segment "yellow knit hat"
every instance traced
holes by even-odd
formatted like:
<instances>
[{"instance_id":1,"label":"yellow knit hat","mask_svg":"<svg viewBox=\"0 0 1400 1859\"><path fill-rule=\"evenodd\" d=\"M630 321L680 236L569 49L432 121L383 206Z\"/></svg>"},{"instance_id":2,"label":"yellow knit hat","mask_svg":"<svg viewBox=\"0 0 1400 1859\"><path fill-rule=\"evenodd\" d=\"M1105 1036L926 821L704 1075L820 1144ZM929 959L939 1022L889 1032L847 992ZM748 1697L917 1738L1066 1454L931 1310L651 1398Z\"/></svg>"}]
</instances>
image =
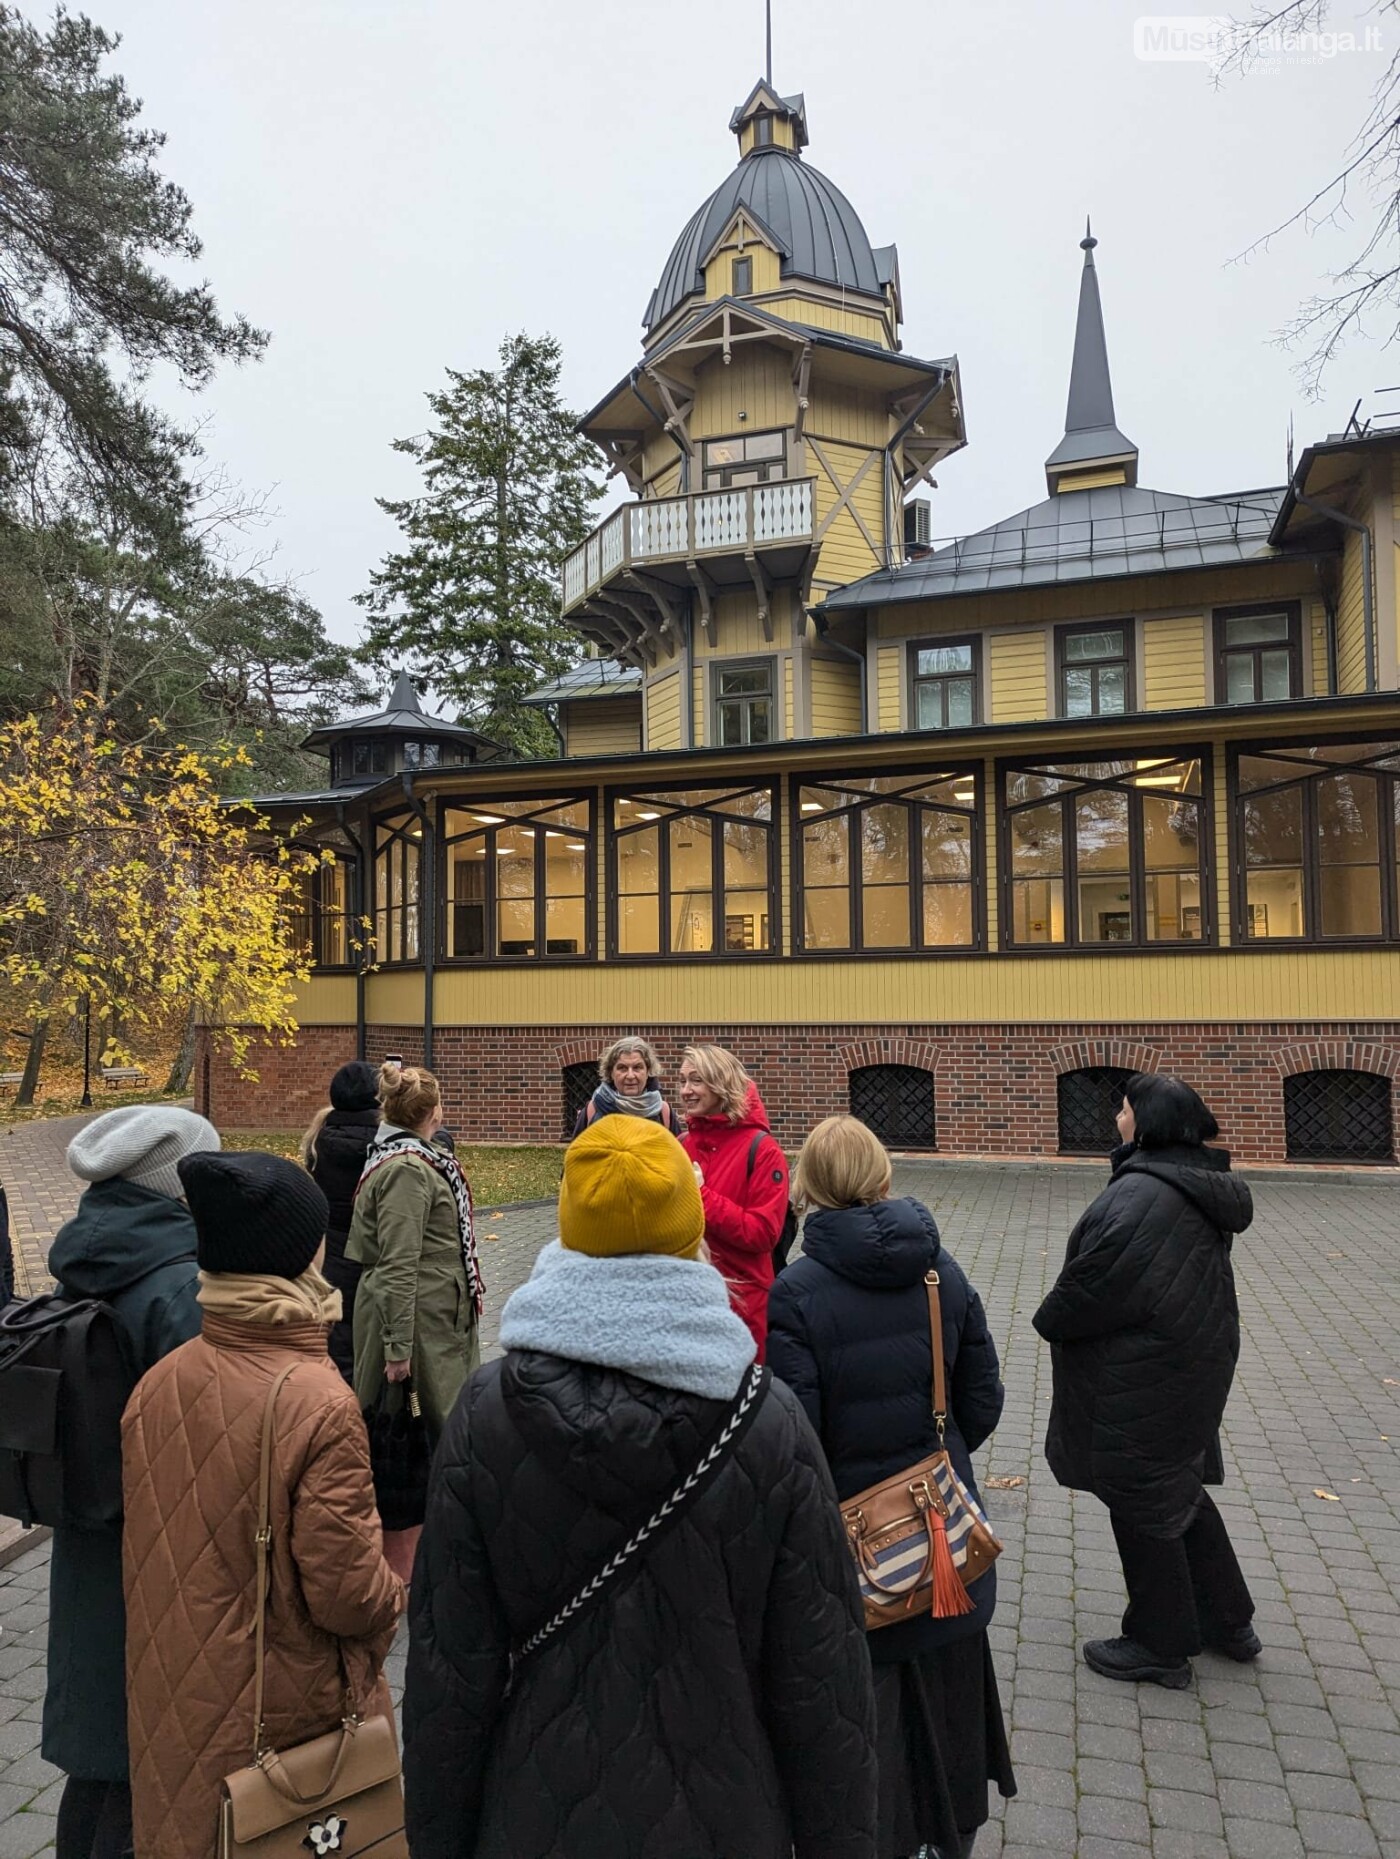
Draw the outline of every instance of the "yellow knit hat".
<instances>
[{"instance_id":1,"label":"yellow knit hat","mask_svg":"<svg viewBox=\"0 0 1400 1859\"><path fill-rule=\"evenodd\" d=\"M595 1257L648 1254L697 1258L704 1230L704 1214L692 1163L676 1138L660 1125L628 1114L615 1113L596 1119L567 1149L558 1208L560 1242L566 1247Z\"/></svg>"}]
</instances>

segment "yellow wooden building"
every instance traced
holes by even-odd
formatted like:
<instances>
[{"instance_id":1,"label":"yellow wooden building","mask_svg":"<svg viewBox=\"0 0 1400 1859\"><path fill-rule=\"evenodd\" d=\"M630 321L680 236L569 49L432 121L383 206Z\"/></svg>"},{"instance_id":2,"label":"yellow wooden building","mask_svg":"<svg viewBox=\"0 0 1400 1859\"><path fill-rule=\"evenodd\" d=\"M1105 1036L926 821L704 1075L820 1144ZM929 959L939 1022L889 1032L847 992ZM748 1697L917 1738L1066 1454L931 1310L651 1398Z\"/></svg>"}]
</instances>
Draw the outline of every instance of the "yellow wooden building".
<instances>
[{"instance_id":1,"label":"yellow wooden building","mask_svg":"<svg viewBox=\"0 0 1400 1859\"><path fill-rule=\"evenodd\" d=\"M805 101L759 84L731 117L738 162L682 229L649 303L640 355L582 423L630 495L564 564L560 600L591 656L535 699L557 725L559 760L508 763L470 732L425 715L405 678L385 711L317 733L332 762L326 790L263 802L281 823L303 815L337 855L306 904L316 958L295 1053L269 1053L249 1086L206 1051L200 1103L225 1124L301 1123L321 1100L330 1070L354 1053L425 1056L445 1079L455 1122L477 1139L555 1140L571 1121L598 1049L622 1029L649 1032L672 1062L692 1036L733 1044L759 1078L780 1134L794 1140L820 1116L852 1106L897 1146L960 1153L1097 1153L1127 1070L1173 1068L1202 1089L1239 1154L1255 1160L1393 1160L1393 1081L1400 1068L1400 437L1354 427L1306 450L1285 485L1208 496L1149 490L1114 410L1092 235L1084 238L1065 430L1048 452L1045 497L976 535L932 545L927 481L965 442L958 362L908 353L896 249L873 246L851 203L808 161ZM351 925L362 912L374 923L374 967L357 964Z\"/></svg>"}]
</instances>

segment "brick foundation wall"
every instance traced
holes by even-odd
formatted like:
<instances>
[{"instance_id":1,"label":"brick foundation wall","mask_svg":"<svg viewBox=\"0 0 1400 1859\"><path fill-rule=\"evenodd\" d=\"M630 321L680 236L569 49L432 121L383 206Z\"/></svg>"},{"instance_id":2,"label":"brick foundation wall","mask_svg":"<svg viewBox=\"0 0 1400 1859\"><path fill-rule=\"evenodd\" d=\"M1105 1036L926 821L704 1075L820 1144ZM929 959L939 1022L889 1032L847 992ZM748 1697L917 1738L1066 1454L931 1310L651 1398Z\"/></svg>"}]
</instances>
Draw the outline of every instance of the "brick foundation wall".
<instances>
[{"instance_id":1,"label":"brick foundation wall","mask_svg":"<svg viewBox=\"0 0 1400 1859\"><path fill-rule=\"evenodd\" d=\"M682 1046L694 1039L734 1048L757 1080L779 1138L794 1146L820 1117L847 1110L849 1071L874 1064L912 1065L934 1072L938 1149L961 1154L1054 1155L1058 1150L1056 1080L1059 1073L1090 1065L1171 1071L1189 1081L1216 1112L1225 1141L1241 1160L1272 1164L1284 1160L1283 1078L1310 1069L1351 1069L1400 1076L1400 1022L944 1026L726 1025L659 1031L653 1038L666 1067L671 1095ZM561 1138L563 1067L593 1060L618 1032L614 1027L447 1027L436 1032L435 1067L443 1086L450 1124L470 1141L555 1142ZM354 1027L307 1026L292 1048L260 1048L250 1058L260 1075L256 1083L239 1079L226 1058L202 1043L195 1074L196 1107L223 1128L303 1128L325 1100L329 1078L354 1052ZM421 1063L421 1028L370 1026L366 1056L376 1064L393 1051Z\"/></svg>"}]
</instances>

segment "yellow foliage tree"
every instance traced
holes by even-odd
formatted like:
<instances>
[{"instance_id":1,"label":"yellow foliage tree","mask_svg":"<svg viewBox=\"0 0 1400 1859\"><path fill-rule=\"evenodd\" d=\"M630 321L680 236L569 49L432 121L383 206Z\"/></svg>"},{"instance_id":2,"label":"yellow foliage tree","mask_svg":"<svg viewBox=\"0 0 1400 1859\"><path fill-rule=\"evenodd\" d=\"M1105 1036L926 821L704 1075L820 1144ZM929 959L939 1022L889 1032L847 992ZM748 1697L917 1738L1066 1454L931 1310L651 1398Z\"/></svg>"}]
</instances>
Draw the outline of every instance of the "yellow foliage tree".
<instances>
[{"instance_id":1,"label":"yellow foliage tree","mask_svg":"<svg viewBox=\"0 0 1400 1859\"><path fill-rule=\"evenodd\" d=\"M84 699L68 710L0 724L0 997L37 1030L24 1082L30 1095L44 1028L90 1003L93 1018L133 1031L161 1027L195 1008L243 1071L253 1038L288 1042L295 1031L294 992L308 974L306 951L297 946L289 925L296 897L318 858L273 839L253 809L226 805L218 790L244 755L208 756L183 747L153 748L114 739L98 704ZM126 1056L113 1040L103 1059Z\"/></svg>"}]
</instances>

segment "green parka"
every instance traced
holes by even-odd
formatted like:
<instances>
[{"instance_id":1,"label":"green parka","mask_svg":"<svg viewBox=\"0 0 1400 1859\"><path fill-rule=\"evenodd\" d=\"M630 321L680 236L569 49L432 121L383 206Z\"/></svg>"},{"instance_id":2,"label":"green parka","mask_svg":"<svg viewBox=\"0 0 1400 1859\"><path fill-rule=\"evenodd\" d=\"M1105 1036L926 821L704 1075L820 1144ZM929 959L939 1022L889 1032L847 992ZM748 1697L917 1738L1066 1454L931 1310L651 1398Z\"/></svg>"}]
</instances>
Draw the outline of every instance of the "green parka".
<instances>
[{"instance_id":1,"label":"green parka","mask_svg":"<svg viewBox=\"0 0 1400 1859\"><path fill-rule=\"evenodd\" d=\"M480 1362L476 1318L469 1293L453 1192L427 1162L409 1152L384 1163L365 1180L356 1197L345 1256L363 1267L354 1310L354 1388L362 1409L373 1407L381 1394L385 1361L410 1359L413 1384L434 1439L440 1434L466 1378ZM394 1133L381 1125L379 1139Z\"/></svg>"}]
</instances>

